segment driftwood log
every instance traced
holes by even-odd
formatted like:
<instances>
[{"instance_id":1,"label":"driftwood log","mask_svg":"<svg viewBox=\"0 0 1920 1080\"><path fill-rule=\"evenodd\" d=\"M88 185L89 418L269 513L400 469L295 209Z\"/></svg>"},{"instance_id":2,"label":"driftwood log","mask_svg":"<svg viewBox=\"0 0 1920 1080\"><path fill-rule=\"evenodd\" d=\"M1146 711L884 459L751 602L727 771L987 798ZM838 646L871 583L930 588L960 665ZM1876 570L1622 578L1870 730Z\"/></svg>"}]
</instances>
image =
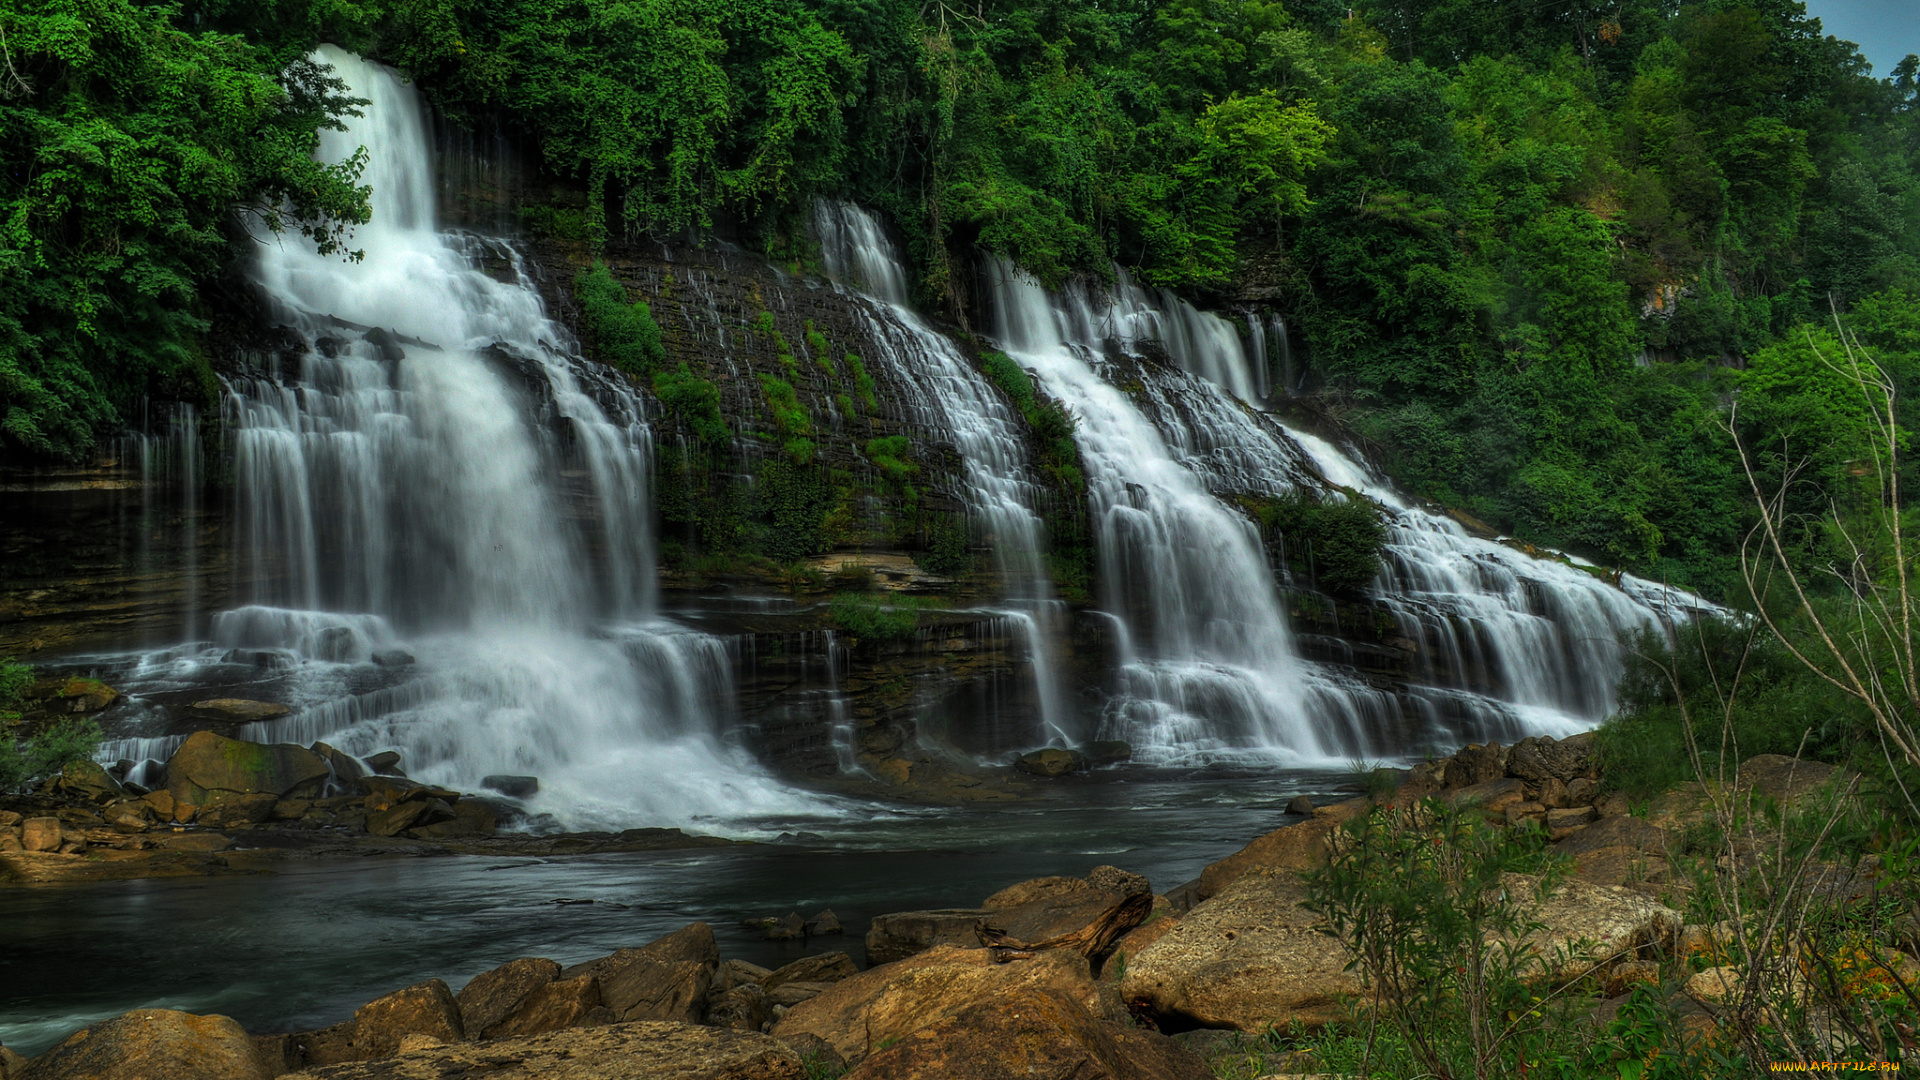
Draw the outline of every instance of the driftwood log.
<instances>
[{"instance_id":1,"label":"driftwood log","mask_svg":"<svg viewBox=\"0 0 1920 1080\"><path fill-rule=\"evenodd\" d=\"M975 934L989 951L994 963L1005 963L1012 960L1029 958L1039 951L1058 948L1068 948L1082 953L1096 970L1111 954L1121 938L1146 920L1152 911L1153 895L1140 893L1125 898L1079 930L1039 942L1025 943L1015 940L983 919L975 924Z\"/></svg>"}]
</instances>

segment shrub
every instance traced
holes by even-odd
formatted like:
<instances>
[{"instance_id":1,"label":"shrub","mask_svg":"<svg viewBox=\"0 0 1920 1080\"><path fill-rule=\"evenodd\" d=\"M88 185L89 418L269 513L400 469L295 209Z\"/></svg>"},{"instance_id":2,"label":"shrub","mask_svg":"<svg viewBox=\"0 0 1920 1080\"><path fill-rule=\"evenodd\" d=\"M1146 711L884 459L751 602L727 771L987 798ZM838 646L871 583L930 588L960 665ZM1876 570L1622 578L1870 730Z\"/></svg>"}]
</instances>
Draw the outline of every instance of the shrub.
<instances>
[{"instance_id":1,"label":"shrub","mask_svg":"<svg viewBox=\"0 0 1920 1080\"><path fill-rule=\"evenodd\" d=\"M796 392L790 383L774 375L760 374L759 379L777 431L784 436L803 437L811 434L810 416L804 406L798 401Z\"/></svg>"},{"instance_id":2,"label":"shrub","mask_svg":"<svg viewBox=\"0 0 1920 1080\"><path fill-rule=\"evenodd\" d=\"M23 790L36 780L52 775L74 760L91 760L103 737L99 727L91 719L65 719L48 726L21 743L10 737L0 737L0 792L13 792Z\"/></svg>"},{"instance_id":3,"label":"shrub","mask_svg":"<svg viewBox=\"0 0 1920 1080\"><path fill-rule=\"evenodd\" d=\"M581 308L583 338L595 358L636 376L651 375L665 362L665 352L660 330L645 301L628 303L625 291L604 263L596 262L591 268L581 272L575 279L575 294Z\"/></svg>"},{"instance_id":4,"label":"shrub","mask_svg":"<svg viewBox=\"0 0 1920 1080\"><path fill-rule=\"evenodd\" d=\"M910 458L910 443L905 435L891 435L867 441L865 449L866 455L878 470L891 481L899 482L904 481L919 471L919 467Z\"/></svg>"},{"instance_id":5,"label":"shrub","mask_svg":"<svg viewBox=\"0 0 1920 1080\"><path fill-rule=\"evenodd\" d=\"M731 433L720 411L718 387L708 380L693 373L684 361L678 368L659 372L653 378L653 391L672 415L679 416L698 440L713 444L724 444L730 440Z\"/></svg>"},{"instance_id":6,"label":"shrub","mask_svg":"<svg viewBox=\"0 0 1920 1080\"><path fill-rule=\"evenodd\" d=\"M915 598L871 593L842 593L836 595L830 606L831 619L840 628L857 639L872 641L889 641L905 639L918 628L920 603Z\"/></svg>"}]
</instances>

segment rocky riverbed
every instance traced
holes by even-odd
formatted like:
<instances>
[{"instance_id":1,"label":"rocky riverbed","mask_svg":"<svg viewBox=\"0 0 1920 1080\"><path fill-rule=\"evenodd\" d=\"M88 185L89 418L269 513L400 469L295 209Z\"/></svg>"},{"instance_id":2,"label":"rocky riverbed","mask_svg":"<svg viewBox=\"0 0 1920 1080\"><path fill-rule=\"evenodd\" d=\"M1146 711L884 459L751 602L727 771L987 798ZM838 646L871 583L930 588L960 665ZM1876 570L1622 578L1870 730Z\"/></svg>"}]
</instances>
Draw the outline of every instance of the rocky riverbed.
<instances>
[{"instance_id":1,"label":"rocky riverbed","mask_svg":"<svg viewBox=\"0 0 1920 1080\"><path fill-rule=\"evenodd\" d=\"M1596 798L1590 737L1472 747L1405 773L1375 796L1291 808L1306 819L1256 838L1191 881L1156 896L1145 878L1117 867L1026 881L982 898L977 907L883 913L866 926L864 971L846 951L811 955L772 969L724 955L705 921L570 967L537 956L522 957L467 980L457 992L438 978L382 994L327 1028L281 1033L248 1032L226 1017L142 1009L93 1024L29 1061L1 1052L3 1080L68 1080L84 1076L363 1077L785 1078L839 1073L861 1078L1108 1075L1118 1078L1207 1078L1208 1060L1275 1026L1326 1024L1359 990L1344 950L1305 906L1301 872L1324 863L1344 824L1381 806L1404 808L1428 797L1468 805L1519 828L1538 820L1574 873L1543 908L1525 944L1542 958L1543 976L1578 979L1602 1017L1638 984L1658 984L1664 960L1712 947L1718 928L1687 926L1674 906L1679 885L1665 881L1668 844L1698 813L1704 790L1681 790L1636 816L1617 798ZM370 775L358 805L324 809L335 817L310 828L375 838L356 843L471 844L489 837L406 836L442 823L480 820L450 812L471 797ZM152 823L121 836L208 835L199 819L268 804L261 794L207 784L201 756L231 761L242 752L202 738L192 754L169 765L199 792L171 779L164 793L193 810L182 834ZM1748 760L1732 783L1786 803L1827 781L1828 768L1766 757ZM106 812L162 801L115 791L82 768L53 785L62 798L93 797ZM1713 981L1693 978L1667 989L1673 1010L1704 1031L1716 1023ZM839 920L827 913L756 920L755 933L831 935ZM371 821L409 803L428 805L391 836L352 831L340 815ZM285 784L313 763L287 751L254 773ZM273 806L308 798L311 775L273 793ZM9 858L88 858L91 846L67 852L8 852ZM313 806L280 822L291 833ZM42 823L35 844L52 842Z\"/></svg>"}]
</instances>

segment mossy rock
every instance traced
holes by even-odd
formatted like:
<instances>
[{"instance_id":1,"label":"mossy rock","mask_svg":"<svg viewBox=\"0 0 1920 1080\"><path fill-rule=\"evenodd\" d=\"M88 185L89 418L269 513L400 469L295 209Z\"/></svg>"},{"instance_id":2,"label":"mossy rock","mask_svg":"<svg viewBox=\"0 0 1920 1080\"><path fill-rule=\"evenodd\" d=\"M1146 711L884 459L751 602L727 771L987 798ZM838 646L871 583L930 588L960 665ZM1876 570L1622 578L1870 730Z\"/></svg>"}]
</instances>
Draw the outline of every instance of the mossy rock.
<instances>
[{"instance_id":1,"label":"mossy rock","mask_svg":"<svg viewBox=\"0 0 1920 1080\"><path fill-rule=\"evenodd\" d=\"M316 795L330 773L326 761L311 751L293 744L261 744L225 738L207 730L192 734L166 763L167 788L176 800L203 806L215 792L270 793L285 799Z\"/></svg>"},{"instance_id":2,"label":"mossy rock","mask_svg":"<svg viewBox=\"0 0 1920 1080\"><path fill-rule=\"evenodd\" d=\"M38 680L29 687L24 695L28 700L40 702L47 711L58 713L89 713L101 711L118 699L118 692L98 680L78 677L58 677Z\"/></svg>"}]
</instances>

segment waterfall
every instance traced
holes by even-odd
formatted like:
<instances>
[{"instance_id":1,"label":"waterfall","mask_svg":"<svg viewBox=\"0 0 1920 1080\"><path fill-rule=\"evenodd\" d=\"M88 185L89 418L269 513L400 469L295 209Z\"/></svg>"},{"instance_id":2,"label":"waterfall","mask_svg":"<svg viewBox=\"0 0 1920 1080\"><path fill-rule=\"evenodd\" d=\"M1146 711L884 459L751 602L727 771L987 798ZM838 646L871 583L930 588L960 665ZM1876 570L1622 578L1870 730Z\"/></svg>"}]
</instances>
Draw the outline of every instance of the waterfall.
<instances>
[{"instance_id":1,"label":"waterfall","mask_svg":"<svg viewBox=\"0 0 1920 1080\"><path fill-rule=\"evenodd\" d=\"M512 246L480 236L438 232L428 118L417 93L390 70L326 45L316 52L367 103L345 131L324 131L319 156L342 161L365 144L374 216L349 239L360 259L324 256L300 236L263 234L254 275L277 320L306 346L294 362L274 359L230 384L225 416L233 444L242 554L258 572L250 605L214 615L212 648L161 653L142 662L152 683L243 686L273 676L294 714L243 729L250 739L327 742L356 755L397 747L411 776L475 791L487 773L537 774L542 788L528 808L569 826L698 825L821 806L776 783L720 738L731 711L731 665L724 643L659 619L648 487L651 441L644 400L625 380L580 359L564 330L549 320Z\"/></svg>"},{"instance_id":2,"label":"waterfall","mask_svg":"<svg viewBox=\"0 0 1920 1080\"><path fill-rule=\"evenodd\" d=\"M814 227L830 277L843 286L863 293L871 302L857 307L877 351L871 359L891 376L890 381L912 419L932 441L950 443L960 452L969 511L981 517L996 565L1027 642L1042 714L1042 741L1073 742L1082 735L1070 718L1047 641L1065 622L1065 606L1054 598L1044 560L1045 530L1036 508L1040 494L1029 469L1023 421L949 338L935 330L908 306L905 262L875 216L852 204L818 201L814 209Z\"/></svg>"},{"instance_id":3,"label":"waterfall","mask_svg":"<svg viewBox=\"0 0 1920 1080\"><path fill-rule=\"evenodd\" d=\"M1103 722L1102 737L1130 739L1150 757L1186 760L1240 750L1311 762L1406 756L1470 740L1585 730L1611 712L1621 630L1666 624L1702 606L1697 598L1628 577L1616 588L1575 565L1528 557L1409 502L1343 450L1262 412L1264 353L1250 350L1231 323L1165 293L1148 295L1116 268L1112 292L1098 296L1081 282L1054 296L1005 260L987 261L995 336L1075 413L1099 540L1104 607L1119 626L1121 680ZM1302 493L1330 499L1369 498L1381 508L1387 530L1383 570L1367 593L1422 657L1410 685L1388 692L1337 656L1352 647L1337 639L1314 640L1317 657L1308 661L1280 603L1281 588L1254 525L1224 499Z\"/></svg>"}]
</instances>

